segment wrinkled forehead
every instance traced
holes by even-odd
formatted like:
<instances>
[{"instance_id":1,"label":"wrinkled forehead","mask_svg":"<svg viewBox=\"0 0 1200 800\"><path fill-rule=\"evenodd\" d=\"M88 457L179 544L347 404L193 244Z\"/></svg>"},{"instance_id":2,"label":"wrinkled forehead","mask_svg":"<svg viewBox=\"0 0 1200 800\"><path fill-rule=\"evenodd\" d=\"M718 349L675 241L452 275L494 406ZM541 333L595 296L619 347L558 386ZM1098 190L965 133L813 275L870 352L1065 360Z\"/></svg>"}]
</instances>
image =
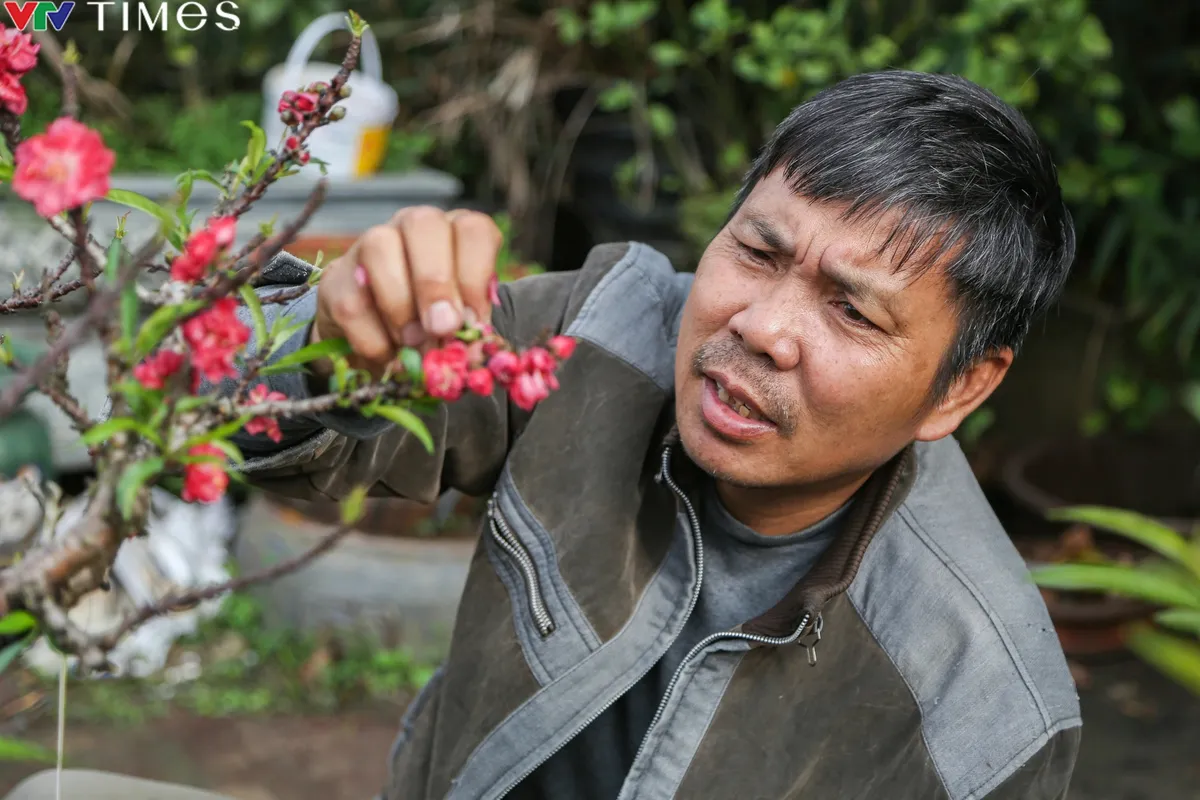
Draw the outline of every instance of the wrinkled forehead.
<instances>
[{"instance_id":1,"label":"wrinkled forehead","mask_svg":"<svg viewBox=\"0 0 1200 800\"><path fill-rule=\"evenodd\" d=\"M931 271L942 273L955 256L962 237L953 220L933 217L912 206L889 206L815 200L798 193L791 187L780 169L767 176L756 185L729 220L737 232L749 232L773 252L793 256L804 256L805 250L815 245L821 249L823 258L858 268L889 273L904 284L917 280Z\"/></svg>"}]
</instances>

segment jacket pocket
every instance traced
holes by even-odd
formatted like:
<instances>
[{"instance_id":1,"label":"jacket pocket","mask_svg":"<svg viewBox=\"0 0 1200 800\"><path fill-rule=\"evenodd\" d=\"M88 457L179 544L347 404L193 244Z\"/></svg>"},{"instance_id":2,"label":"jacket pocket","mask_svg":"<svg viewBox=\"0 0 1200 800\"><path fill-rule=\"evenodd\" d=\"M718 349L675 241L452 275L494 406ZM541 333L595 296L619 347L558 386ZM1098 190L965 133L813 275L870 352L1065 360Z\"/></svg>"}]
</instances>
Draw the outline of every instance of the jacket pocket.
<instances>
[{"instance_id":1,"label":"jacket pocket","mask_svg":"<svg viewBox=\"0 0 1200 800\"><path fill-rule=\"evenodd\" d=\"M524 586L528 612L535 628L542 639L549 637L556 630L556 624L546 605L543 585L533 558L529 551L513 531L499 510L494 497L489 499L487 511L490 534L495 543L505 555L510 563L517 571Z\"/></svg>"}]
</instances>

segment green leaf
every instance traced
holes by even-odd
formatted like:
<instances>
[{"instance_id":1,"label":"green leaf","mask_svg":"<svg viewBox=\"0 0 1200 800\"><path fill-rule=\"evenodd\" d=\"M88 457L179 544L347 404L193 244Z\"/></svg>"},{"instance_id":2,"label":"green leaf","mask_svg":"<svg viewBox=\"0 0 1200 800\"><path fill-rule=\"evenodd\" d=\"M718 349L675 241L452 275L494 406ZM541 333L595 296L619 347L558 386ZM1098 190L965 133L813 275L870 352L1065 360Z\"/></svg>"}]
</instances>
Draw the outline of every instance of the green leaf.
<instances>
[{"instance_id":1,"label":"green leaf","mask_svg":"<svg viewBox=\"0 0 1200 800\"><path fill-rule=\"evenodd\" d=\"M680 66L686 63L688 59L686 49L678 43L673 41L659 41L650 47L650 54L655 63L661 67L670 68Z\"/></svg>"},{"instance_id":2,"label":"green leaf","mask_svg":"<svg viewBox=\"0 0 1200 800\"><path fill-rule=\"evenodd\" d=\"M124 518L128 519L131 515L139 491L145 483L161 473L165 466L164 460L160 457L154 457L135 463L126 468L119 481L117 491L118 505Z\"/></svg>"},{"instance_id":3,"label":"green leaf","mask_svg":"<svg viewBox=\"0 0 1200 800\"><path fill-rule=\"evenodd\" d=\"M130 417L117 417L98 424L90 428L82 435L81 439L85 445L92 446L102 443L118 433L128 431L135 432L157 445L161 446L162 441L157 431L144 423Z\"/></svg>"},{"instance_id":4,"label":"green leaf","mask_svg":"<svg viewBox=\"0 0 1200 800\"><path fill-rule=\"evenodd\" d=\"M1181 608L1172 608L1157 613L1154 618L1158 624L1200 637L1200 610Z\"/></svg>"},{"instance_id":5,"label":"green leaf","mask_svg":"<svg viewBox=\"0 0 1200 800\"><path fill-rule=\"evenodd\" d=\"M121 239L114 239L110 244L108 249L105 270L105 276L107 281L115 284L120 266L121 246Z\"/></svg>"},{"instance_id":6,"label":"green leaf","mask_svg":"<svg viewBox=\"0 0 1200 800\"><path fill-rule=\"evenodd\" d=\"M244 284L240 289L241 296L251 314L257 347L261 349L267 341L268 333L267 324L260 300L253 288Z\"/></svg>"},{"instance_id":7,"label":"green leaf","mask_svg":"<svg viewBox=\"0 0 1200 800\"><path fill-rule=\"evenodd\" d=\"M414 348L406 347L401 350L400 359L406 375L412 380L420 380L423 376L423 361L421 353Z\"/></svg>"},{"instance_id":8,"label":"green leaf","mask_svg":"<svg viewBox=\"0 0 1200 800\"><path fill-rule=\"evenodd\" d=\"M0 165L0 181L11 182L14 168L12 164L4 163Z\"/></svg>"},{"instance_id":9,"label":"green leaf","mask_svg":"<svg viewBox=\"0 0 1200 800\"><path fill-rule=\"evenodd\" d=\"M1107 592L1154 604L1200 609L1200 593L1196 587L1174 575L1164 574L1160 571L1146 570L1139 567L1115 564L1053 564L1033 568L1032 573L1038 585L1050 589Z\"/></svg>"},{"instance_id":10,"label":"green leaf","mask_svg":"<svg viewBox=\"0 0 1200 800\"><path fill-rule=\"evenodd\" d=\"M360 15L352 10L348 10L347 15L349 28L354 36L360 37L364 35L367 30L370 26Z\"/></svg>"},{"instance_id":11,"label":"green leaf","mask_svg":"<svg viewBox=\"0 0 1200 800\"><path fill-rule=\"evenodd\" d=\"M122 290L120 301L120 313L122 337L126 342L131 342L136 332L140 307L140 302L137 295L135 282L131 281Z\"/></svg>"},{"instance_id":12,"label":"green leaf","mask_svg":"<svg viewBox=\"0 0 1200 800\"><path fill-rule=\"evenodd\" d=\"M572 9L560 8L553 11L554 21L558 29L559 37L563 44L570 46L576 45L583 37L586 25L583 19Z\"/></svg>"},{"instance_id":13,"label":"green leaf","mask_svg":"<svg viewBox=\"0 0 1200 800\"><path fill-rule=\"evenodd\" d=\"M115 203L143 211L159 220L166 232L173 229L177 223L172 211L142 195L126 190L111 188L104 198Z\"/></svg>"},{"instance_id":14,"label":"green leaf","mask_svg":"<svg viewBox=\"0 0 1200 800\"><path fill-rule=\"evenodd\" d=\"M245 458L238 447L231 442L218 439L209 443L216 447L226 454L230 461L240 464L245 462Z\"/></svg>"},{"instance_id":15,"label":"green leaf","mask_svg":"<svg viewBox=\"0 0 1200 800\"><path fill-rule=\"evenodd\" d=\"M203 301L195 300L190 300L176 306L162 306L152 313L142 326L137 336L135 344L135 356L139 359L149 354L174 327L180 319L199 310L204 307Z\"/></svg>"},{"instance_id":16,"label":"green leaf","mask_svg":"<svg viewBox=\"0 0 1200 800\"><path fill-rule=\"evenodd\" d=\"M36 632L31 632L21 640L12 643L0 650L0 673L4 672L20 654L32 644L37 635Z\"/></svg>"},{"instance_id":17,"label":"green leaf","mask_svg":"<svg viewBox=\"0 0 1200 800\"><path fill-rule=\"evenodd\" d=\"M207 170L195 169L190 169L183 173L177 177L177 185L183 186L185 179L190 187L192 179L198 179L209 183L219 188L224 188L220 180Z\"/></svg>"},{"instance_id":18,"label":"green leaf","mask_svg":"<svg viewBox=\"0 0 1200 800\"><path fill-rule=\"evenodd\" d=\"M375 409L375 413L412 432L425 447L428 452L432 453L434 448L434 442L425 424L417 415L405 408L398 406L383 406Z\"/></svg>"},{"instance_id":19,"label":"green leaf","mask_svg":"<svg viewBox=\"0 0 1200 800\"><path fill-rule=\"evenodd\" d=\"M1183 398L1184 406L1195 419L1200 423L1200 381L1187 386L1184 391Z\"/></svg>"},{"instance_id":20,"label":"green leaf","mask_svg":"<svg viewBox=\"0 0 1200 800\"><path fill-rule=\"evenodd\" d=\"M38 624L36 618L27 612L23 611L14 611L0 618L0 635L11 635L25 632L35 628Z\"/></svg>"},{"instance_id":21,"label":"green leaf","mask_svg":"<svg viewBox=\"0 0 1200 800\"><path fill-rule=\"evenodd\" d=\"M185 441L178 450L185 453L194 447L203 444L216 444L217 440L225 439L237 433L253 418L247 414L239 418Z\"/></svg>"},{"instance_id":22,"label":"green leaf","mask_svg":"<svg viewBox=\"0 0 1200 800\"><path fill-rule=\"evenodd\" d=\"M1200 695L1200 643L1156 630L1151 626L1143 626L1139 625L1132 628L1126 638L1126 645L1137 655L1193 692Z\"/></svg>"},{"instance_id":23,"label":"green leaf","mask_svg":"<svg viewBox=\"0 0 1200 800\"><path fill-rule=\"evenodd\" d=\"M178 399L175 403L176 412L183 413L189 412L202 407L212 402L212 398L204 396L193 396L189 395Z\"/></svg>"},{"instance_id":24,"label":"green leaf","mask_svg":"<svg viewBox=\"0 0 1200 800\"><path fill-rule=\"evenodd\" d=\"M0 737L0 760L7 761L30 761L48 763L54 763L56 759L56 752L33 743L5 737Z\"/></svg>"},{"instance_id":25,"label":"green leaf","mask_svg":"<svg viewBox=\"0 0 1200 800\"><path fill-rule=\"evenodd\" d=\"M242 164L241 172L245 176L249 177L255 172L266 150L266 135L262 128L252 121L244 119L241 124L252 132L247 148L247 152Z\"/></svg>"},{"instance_id":26,"label":"green leaf","mask_svg":"<svg viewBox=\"0 0 1200 800\"><path fill-rule=\"evenodd\" d=\"M268 355L272 356L291 339L295 333L305 328L310 324L310 320L293 321L292 317L276 317L271 327L271 334L272 344Z\"/></svg>"},{"instance_id":27,"label":"green leaf","mask_svg":"<svg viewBox=\"0 0 1200 800\"><path fill-rule=\"evenodd\" d=\"M676 127L676 121L673 112L664 105L655 103L650 105L647 109L648 118L650 126L655 135L662 139L668 139L675 135Z\"/></svg>"},{"instance_id":28,"label":"green leaf","mask_svg":"<svg viewBox=\"0 0 1200 800\"><path fill-rule=\"evenodd\" d=\"M340 514L343 525L351 525L357 523L362 517L364 509L364 504L368 491L368 486L360 485L353 488L340 503Z\"/></svg>"},{"instance_id":29,"label":"green leaf","mask_svg":"<svg viewBox=\"0 0 1200 800\"><path fill-rule=\"evenodd\" d=\"M272 367L289 366L307 363L321 358L350 355L352 350L347 340L342 338L324 340L306 346L280 359L270 366Z\"/></svg>"},{"instance_id":30,"label":"green leaf","mask_svg":"<svg viewBox=\"0 0 1200 800\"><path fill-rule=\"evenodd\" d=\"M623 110L629 108L637 96L637 92L632 83L622 79L614 85L606 89L599 95L598 106L602 111L611 112Z\"/></svg>"},{"instance_id":31,"label":"green leaf","mask_svg":"<svg viewBox=\"0 0 1200 800\"><path fill-rule=\"evenodd\" d=\"M1051 520L1080 523L1114 533L1136 542L1170 559L1174 562L1192 571L1200 578L1200 564L1183 536L1176 531L1156 521L1138 513L1119 509L1095 506L1079 506L1051 510L1048 515Z\"/></svg>"}]
</instances>

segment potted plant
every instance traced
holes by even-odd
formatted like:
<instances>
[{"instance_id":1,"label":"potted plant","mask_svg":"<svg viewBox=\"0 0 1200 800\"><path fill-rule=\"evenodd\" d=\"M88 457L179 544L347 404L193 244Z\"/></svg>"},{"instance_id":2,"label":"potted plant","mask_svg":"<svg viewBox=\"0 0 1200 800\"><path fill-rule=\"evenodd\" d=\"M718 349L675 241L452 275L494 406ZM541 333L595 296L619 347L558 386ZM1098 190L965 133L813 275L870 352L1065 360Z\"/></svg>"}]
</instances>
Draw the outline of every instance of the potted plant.
<instances>
[{"instance_id":1,"label":"potted plant","mask_svg":"<svg viewBox=\"0 0 1200 800\"><path fill-rule=\"evenodd\" d=\"M1120 642L1135 654L1200 696L1200 526L1187 535L1142 514L1106 507L1075 507L1054 512L1056 519L1087 525L1116 535L1147 550L1152 555L1137 563L1119 563L1092 550L1083 553L1068 563L1038 566L1033 571L1035 581L1044 588L1069 595L1080 593L1117 597L1148 610L1146 614L1132 617L1119 627Z\"/></svg>"},{"instance_id":2,"label":"potted plant","mask_svg":"<svg viewBox=\"0 0 1200 800\"><path fill-rule=\"evenodd\" d=\"M1200 531L1200 429L1193 425L1171 431L1073 438L1044 442L1020 452L1006 463L1000 479L1013 508L1008 525L1018 550L1034 568L1041 570L1052 564L1108 565L1100 574L1135 575L1152 563L1162 549L1146 531L1171 531L1174 536L1195 539ZM1124 647L1128 624L1149 618L1155 609L1138 593L1097 591L1061 593L1052 583L1043 583L1043 594L1065 650L1073 656L1118 652ZM1184 392L1184 403L1200 422L1200 391L1193 387ZM1113 507L1130 509L1123 516L1095 510Z\"/></svg>"}]
</instances>

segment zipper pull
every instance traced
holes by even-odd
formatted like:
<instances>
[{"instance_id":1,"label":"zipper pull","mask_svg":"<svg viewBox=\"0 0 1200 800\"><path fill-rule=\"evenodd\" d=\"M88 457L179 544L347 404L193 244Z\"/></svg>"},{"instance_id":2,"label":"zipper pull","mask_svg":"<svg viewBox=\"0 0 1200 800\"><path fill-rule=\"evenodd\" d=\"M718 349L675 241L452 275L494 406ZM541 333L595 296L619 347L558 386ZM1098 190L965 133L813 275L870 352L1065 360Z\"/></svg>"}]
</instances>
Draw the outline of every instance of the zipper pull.
<instances>
[{"instance_id":1,"label":"zipper pull","mask_svg":"<svg viewBox=\"0 0 1200 800\"><path fill-rule=\"evenodd\" d=\"M823 616L819 613L808 635L812 640L807 642L802 637L796 641L806 650L810 667L815 666L817 662L816 649L817 644L821 641L823 626Z\"/></svg>"}]
</instances>

